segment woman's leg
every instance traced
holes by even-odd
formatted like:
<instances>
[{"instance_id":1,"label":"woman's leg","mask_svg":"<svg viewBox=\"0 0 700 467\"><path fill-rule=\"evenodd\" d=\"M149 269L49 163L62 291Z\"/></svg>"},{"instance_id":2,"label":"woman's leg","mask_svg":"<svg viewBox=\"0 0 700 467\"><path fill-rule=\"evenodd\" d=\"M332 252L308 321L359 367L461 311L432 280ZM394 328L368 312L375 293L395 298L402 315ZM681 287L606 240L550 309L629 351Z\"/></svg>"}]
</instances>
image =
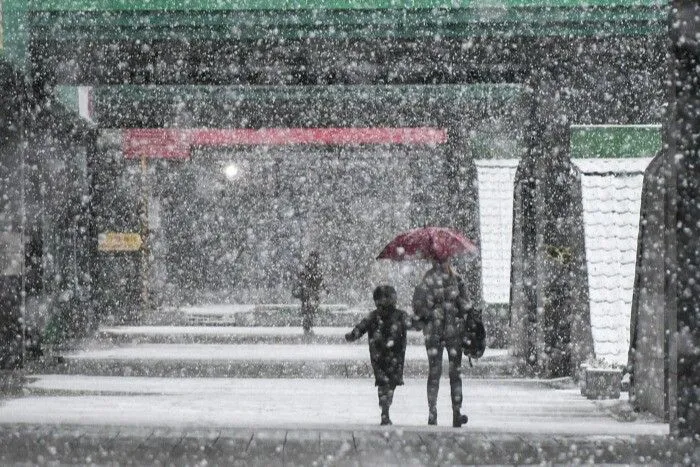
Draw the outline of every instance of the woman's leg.
<instances>
[{"instance_id":1,"label":"woman's leg","mask_svg":"<svg viewBox=\"0 0 700 467\"><path fill-rule=\"evenodd\" d=\"M426 348L429 366L429 371L427 383L427 395L429 410L428 424L433 425L437 424L437 398L439 389L439 385L442 369L442 363L443 347L441 343L437 342L430 342L426 341Z\"/></svg>"},{"instance_id":2,"label":"woman's leg","mask_svg":"<svg viewBox=\"0 0 700 467\"><path fill-rule=\"evenodd\" d=\"M461 414L461 408L463 400L461 372L462 349L460 343L456 343L447 347L449 364L449 374L453 415L453 427L459 427L466 422L466 417Z\"/></svg>"},{"instance_id":3,"label":"woman's leg","mask_svg":"<svg viewBox=\"0 0 700 467\"><path fill-rule=\"evenodd\" d=\"M461 367L462 351L460 346L450 346L446 349L448 350L449 370L449 375L451 392L451 396L453 411L460 411L463 397L462 392Z\"/></svg>"}]
</instances>

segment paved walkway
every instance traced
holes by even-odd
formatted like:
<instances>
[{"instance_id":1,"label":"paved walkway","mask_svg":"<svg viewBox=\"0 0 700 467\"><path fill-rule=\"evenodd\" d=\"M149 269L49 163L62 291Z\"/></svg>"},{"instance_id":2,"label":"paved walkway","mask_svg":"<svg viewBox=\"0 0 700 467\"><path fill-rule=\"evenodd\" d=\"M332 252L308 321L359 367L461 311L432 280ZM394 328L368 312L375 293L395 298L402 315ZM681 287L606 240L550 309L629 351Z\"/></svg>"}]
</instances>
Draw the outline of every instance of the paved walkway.
<instances>
[{"instance_id":1,"label":"paved walkway","mask_svg":"<svg viewBox=\"0 0 700 467\"><path fill-rule=\"evenodd\" d=\"M448 379L444 371L439 400L439 426L428 426L425 380L425 353L420 334L412 335L407 354L406 385L397 389L392 410L393 427L380 427L376 389L369 375L366 344L346 344L341 336L348 328L320 328L311 341L294 328L123 327L104 330L82 350L64 353L62 364L35 367L53 373L69 370L75 374L37 374L30 376L19 396L0 396L0 465L12 464L255 465L401 465L622 463L626 464L675 463L700 464L700 452L694 443L672 440L668 435L668 425L633 413L625 398L613 401L588 401L569 380L547 381L489 376L488 369L508 368L508 352L491 349L472 369L464 364L464 411L471 417L466 427L452 429Z\"/></svg>"},{"instance_id":2,"label":"paved walkway","mask_svg":"<svg viewBox=\"0 0 700 467\"><path fill-rule=\"evenodd\" d=\"M0 462L59 463L77 464L102 463L202 465L397 465L576 463L632 463L700 461L700 454L695 445L668 439L668 425L629 413L627 401L590 401L581 396L578 389L565 384L559 389L538 380L512 379L464 379L465 410L471 418L467 426L457 430L449 426L449 383L443 378L439 401L439 427L426 426L425 380L409 379L397 390L392 411L393 427L378 427L379 409L371 379L286 379L160 378L48 375L32 377L22 397L0 399Z\"/></svg>"},{"instance_id":3,"label":"paved walkway","mask_svg":"<svg viewBox=\"0 0 700 467\"><path fill-rule=\"evenodd\" d=\"M278 379L107 377L72 375L46 375L38 377L25 388L29 395L4 401L0 406L0 423L35 423L191 427L258 427L271 428L372 426L379 422L379 411L376 390L371 379ZM647 420L621 421L632 415L624 409L629 406L624 399L613 401L592 401L583 397L577 388L555 389L538 380L512 379L464 379L464 410L470 416L469 431L488 433L554 433L572 435L663 435L668 434L668 425ZM406 385L397 388L392 409L393 422L401 426L426 428L427 412L425 379L406 379ZM443 377L438 403L440 425L451 421L449 381Z\"/></svg>"}]
</instances>

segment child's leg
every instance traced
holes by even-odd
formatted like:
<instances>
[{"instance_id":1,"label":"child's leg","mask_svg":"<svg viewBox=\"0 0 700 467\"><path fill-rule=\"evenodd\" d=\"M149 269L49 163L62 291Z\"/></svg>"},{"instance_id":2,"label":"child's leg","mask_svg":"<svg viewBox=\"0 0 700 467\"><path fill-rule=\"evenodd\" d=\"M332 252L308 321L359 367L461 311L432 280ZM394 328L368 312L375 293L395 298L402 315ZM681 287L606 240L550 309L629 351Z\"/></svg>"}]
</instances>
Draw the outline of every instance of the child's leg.
<instances>
[{"instance_id":1,"label":"child's leg","mask_svg":"<svg viewBox=\"0 0 700 467\"><path fill-rule=\"evenodd\" d=\"M391 385L379 385L378 388L378 392L379 404L381 408L381 414L382 424L391 424L389 417L389 410L391 405L393 401L393 397L395 386Z\"/></svg>"},{"instance_id":2,"label":"child's leg","mask_svg":"<svg viewBox=\"0 0 700 467\"><path fill-rule=\"evenodd\" d=\"M393 391L390 386L386 385L381 385L377 387L378 393L379 405L381 408L383 414L388 412L393 399Z\"/></svg>"}]
</instances>

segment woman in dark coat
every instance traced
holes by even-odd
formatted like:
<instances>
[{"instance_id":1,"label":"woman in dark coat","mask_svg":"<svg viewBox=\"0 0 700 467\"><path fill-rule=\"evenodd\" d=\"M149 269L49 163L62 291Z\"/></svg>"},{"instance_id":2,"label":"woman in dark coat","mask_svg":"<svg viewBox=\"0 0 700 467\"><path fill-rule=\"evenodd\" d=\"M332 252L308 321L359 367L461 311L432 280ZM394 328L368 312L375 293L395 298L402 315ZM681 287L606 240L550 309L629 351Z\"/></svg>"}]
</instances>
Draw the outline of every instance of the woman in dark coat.
<instances>
[{"instance_id":1,"label":"woman in dark coat","mask_svg":"<svg viewBox=\"0 0 700 467\"><path fill-rule=\"evenodd\" d=\"M462 344L465 322L465 312L471 307L466 298L463 279L451 269L448 261L434 261L433 266L424 276L422 282L416 287L413 297L413 310L423 329L429 364L429 372L427 384L427 395L429 410L428 424L437 425L437 409L436 405L442 368L443 350L447 349L449 364L449 374L454 427L460 427L468 421L466 415L461 414L462 396L461 363L463 350Z\"/></svg>"},{"instance_id":2,"label":"woman in dark coat","mask_svg":"<svg viewBox=\"0 0 700 467\"><path fill-rule=\"evenodd\" d=\"M407 330L410 326L410 321L406 312L396 308L396 291L392 286L379 286L374 290L373 297L376 308L349 332L345 336L346 341L355 341L367 332L368 336L370 357L375 377L375 384L378 389L379 404L381 408L381 425L390 425L389 409L392 403L395 387L403 384L403 372L405 356Z\"/></svg>"}]
</instances>

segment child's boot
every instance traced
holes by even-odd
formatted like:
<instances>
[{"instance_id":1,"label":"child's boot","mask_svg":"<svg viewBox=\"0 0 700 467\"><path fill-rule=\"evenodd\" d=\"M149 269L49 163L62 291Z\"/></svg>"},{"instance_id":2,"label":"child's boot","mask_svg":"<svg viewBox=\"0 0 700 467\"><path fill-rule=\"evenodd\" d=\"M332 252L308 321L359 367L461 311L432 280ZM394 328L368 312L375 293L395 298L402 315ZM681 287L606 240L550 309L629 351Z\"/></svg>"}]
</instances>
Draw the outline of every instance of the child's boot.
<instances>
[{"instance_id":1,"label":"child's boot","mask_svg":"<svg viewBox=\"0 0 700 467\"><path fill-rule=\"evenodd\" d=\"M392 425L392 423L389 416L389 411L390 403L387 399L389 398L384 398L381 402L381 425Z\"/></svg>"},{"instance_id":2,"label":"child's boot","mask_svg":"<svg viewBox=\"0 0 700 467\"><path fill-rule=\"evenodd\" d=\"M381 417L381 425L392 425L392 421L390 420L389 413L388 409L386 410L382 410Z\"/></svg>"},{"instance_id":3,"label":"child's boot","mask_svg":"<svg viewBox=\"0 0 700 467\"><path fill-rule=\"evenodd\" d=\"M437 425L437 409L435 405L431 405L430 407L429 405L429 410L428 425Z\"/></svg>"}]
</instances>

